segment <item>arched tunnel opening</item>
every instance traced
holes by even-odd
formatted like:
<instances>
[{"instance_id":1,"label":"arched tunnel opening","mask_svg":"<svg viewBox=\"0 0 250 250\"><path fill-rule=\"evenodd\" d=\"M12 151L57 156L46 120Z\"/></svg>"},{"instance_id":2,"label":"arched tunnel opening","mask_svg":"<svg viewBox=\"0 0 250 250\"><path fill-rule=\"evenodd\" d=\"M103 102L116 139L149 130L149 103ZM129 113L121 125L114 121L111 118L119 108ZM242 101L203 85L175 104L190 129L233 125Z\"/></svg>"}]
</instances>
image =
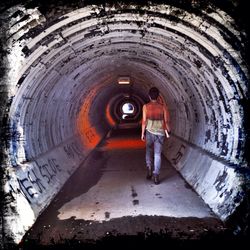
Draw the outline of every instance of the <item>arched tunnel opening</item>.
<instances>
[{"instance_id":1,"label":"arched tunnel opening","mask_svg":"<svg viewBox=\"0 0 250 250\"><path fill-rule=\"evenodd\" d=\"M247 139L245 104L248 100L248 87L249 75L246 55L247 33L239 27L233 17L213 2L193 1L185 4L180 1L158 1L154 3L130 1L112 2L76 2L72 4L62 2L55 6L52 1L46 4L30 2L1 8L3 50L7 51L3 58L4 70L1 87L2 105L1 114L2 134L6 132L2 147L3 191L5 199L2 221L3 242L18 244L46 227L47 233L43 233L45 241L57 236L53 233L61 227L72 229L78 222L94 232L102 225L104 234L113 230L119 233L140 232L147 226L156 231L171 222L165 218L176 218L175 223L186 227L188 237L199 238L190 227L190 221L207 222L194 230L214 230L220 237L226 222L235 216L248 195L246 188L249 178L249 168L245 150ZM162 181L157 187L145 179L145 143L140 140L142 106L149 101L148 90L156 86L160 91L160 102L167 107L172 136L165 141L163 152ZM243 226L235 223L232 235L244 231ZM63 237L74 237L65 231ZM144 223L148 219L151 224ZM85 230L84 235L90 237ZM125 230L124 225L130 229Z\"/></svg>"}]
</instances>

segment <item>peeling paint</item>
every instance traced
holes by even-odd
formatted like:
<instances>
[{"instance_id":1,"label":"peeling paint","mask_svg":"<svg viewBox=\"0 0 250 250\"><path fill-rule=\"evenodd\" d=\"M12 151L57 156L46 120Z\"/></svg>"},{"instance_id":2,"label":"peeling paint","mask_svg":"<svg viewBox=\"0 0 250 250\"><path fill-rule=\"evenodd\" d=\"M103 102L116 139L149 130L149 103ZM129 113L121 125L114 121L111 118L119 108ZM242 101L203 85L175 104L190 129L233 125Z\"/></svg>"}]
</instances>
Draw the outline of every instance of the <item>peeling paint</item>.
<instances>
[{"instance_id":1,"label":"peeling paint","mask_svg":"<svg viewBox=\"0 0 250 250\"><path fill-rule=\"evenodd\" d=\"M214 183L213 183L215 186L217 190L217 191L221 191L221 189L225 186L225 182L227 175L227 173L224 169L223 173L218 175Z\"/></svg>"},{"instance_id":2,"label":"peeling paint","mask_svg":"<svg viewBox=\"0 0 250 250\"><path fill-rule=\"evenodd\" d=\"M198 1L184 6L177 0L175 5L159 4L148 4L143 1L142 5L117 3L113 5L91 5L87 6L83 3L77 7L56 6L55 10L33 7L26 8L22 6L10 9L6 17L8 42L5 56L8 61L3 90L9 103L3 116L6 125L10 121L7 153L9 162L7 168L12 174L6 188L8 193L12 192L14 199L18 203L17 211L10 210L8 224L14 217L21 227L16 230L10 227L18 241L53 197L90 149L96 146L105 133L101 128L109 126L95 117L103 114L97 110L95 116L90 113L95 95L94 86L104 86L98 89L105 97L105 87L114 83L118 75L125 72L133 76L135 86L145 92L152 85L158 86L169 106L173 134L166 148L168 158L202 197L223 220L233 213L243 198L240 178L233 172L229 163L239 166L247 164L242 151L247 137L242 117L247 105L242 103L247 97L248 72L244 58L244 33L237 29L233 19L224 12L205 4L206 8L202 10L197 9ZM46 197L42 191L54 181L55 184ZM60 162L62 172L57 172L53 161ZM90 147L83 147L79 139L79 131L85 144ZM27 211L30 221L23 222ZM84 117L77 124L77 117ZM90 89L87 95L85 89Z\"/></svg>"}]
</instances>

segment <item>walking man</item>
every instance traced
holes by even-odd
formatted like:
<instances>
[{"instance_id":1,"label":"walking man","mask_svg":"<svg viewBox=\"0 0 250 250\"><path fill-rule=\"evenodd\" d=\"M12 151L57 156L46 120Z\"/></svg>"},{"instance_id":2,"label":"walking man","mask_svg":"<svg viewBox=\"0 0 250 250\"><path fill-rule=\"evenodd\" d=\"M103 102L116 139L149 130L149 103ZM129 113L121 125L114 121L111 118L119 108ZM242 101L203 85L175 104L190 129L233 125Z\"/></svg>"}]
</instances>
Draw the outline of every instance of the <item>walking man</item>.
<instances>
[{"instance_id":1,"label":"walking man","mask_svg":"<svg viewBox=\"0 0 250 250\"><path fill-rule=\"evenodd\" d=\"M143 106L142 127L141 136L141 140L145 141L146 138L146 153L147 179L153 178L155 184L159 184L159 177L161 165L161 155L164 142L165 136L169 137L170 130L167 117L167 110L165 106L157 101L159 95L159 91L156 87L152 87L149 91L148 96L149 94L150 102L144 105Z\"/></svg>"}]
</instances>

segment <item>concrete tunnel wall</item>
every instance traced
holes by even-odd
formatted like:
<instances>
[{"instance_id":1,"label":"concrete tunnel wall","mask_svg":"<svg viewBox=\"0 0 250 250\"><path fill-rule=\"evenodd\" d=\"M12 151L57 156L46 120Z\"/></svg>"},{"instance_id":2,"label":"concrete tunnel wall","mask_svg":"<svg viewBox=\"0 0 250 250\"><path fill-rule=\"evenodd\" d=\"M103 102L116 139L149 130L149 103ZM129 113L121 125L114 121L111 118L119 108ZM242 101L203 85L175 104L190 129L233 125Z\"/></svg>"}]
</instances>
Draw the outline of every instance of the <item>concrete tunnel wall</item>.
<instances>
[{"instance_id":1,"label":"concrete tunnel wall","mask_svg":"<svg viewBox=\"0 0 250 250\"><path fill-rule=\"evenodd\" d=\"M90 5L72 9L65 8L55 14L51 11L43 14L36 8L26 8L22 6L15 6L4 13L6 31L8 38L8 70L5 82L8 89L8 107L7 111L11 137L6 154L8 158L5 168L8 180L5 184L5 192L11 195L12 200L5 218L6 233L18 242L57 193L66 181L91 151L105 136L115 123L107 118L113 96L132 91L143 99L151 86L158 86L169 109L172 134L163 151L167 158L219 217L224 221L233 213L242 200L244 195L241 186L243 177L235 172L235 167L244 165L243 152L245 133L242 126L243 111L239 101L246 97L248 77L248 72L240 51L244 46L244 33L237 30L233 19L223 11L213 7L194 12L164 4L153 4L149 6L131 5L110 6ZM121 75L131 76L132 87L117 86L117 78Z\"/></svg>"}]
</instances>

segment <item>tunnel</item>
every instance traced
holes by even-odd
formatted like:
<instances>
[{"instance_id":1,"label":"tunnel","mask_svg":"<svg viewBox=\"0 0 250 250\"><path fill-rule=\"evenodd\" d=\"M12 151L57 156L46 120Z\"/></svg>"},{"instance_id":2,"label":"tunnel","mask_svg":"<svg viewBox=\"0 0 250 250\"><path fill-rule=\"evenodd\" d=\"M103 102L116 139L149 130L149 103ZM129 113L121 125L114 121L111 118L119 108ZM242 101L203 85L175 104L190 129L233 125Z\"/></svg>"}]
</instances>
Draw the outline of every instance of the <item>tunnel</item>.
<instances>
[{"instance_id":1,"label":"tunnel","mask_svg":"<svg viewBox=\"0 0 250 250\"><path fill-rule=\"evenodd\" d=\"M5 134L3 146L3 191L6 197L5 210L2 220L5 241L21 242L23 237L59 193L67 181L73 186L77 184L68 180L87 162L91 167L92 161L98 161L98 147L105 155L107 150L117 150L121 163L129 167L135 157L144 161L144 157L145 145L140 139L140 131L143 105L148 102L148 90L152 87L158 87L161 101L167 108L170 122L171 134L164 144L163 154L167 162L181 177L220 221L225 222L235 214L247 195L244 186L248 164L245 154L247 131L245 127L245 107L242 103L248 99L248 88L249 74L246 56L247 34L230 13L209 1L156 1L152 3L145 1L122 1L117 3L110 1L75 1L71 3L50 1L47 5L34 1L4 7L1 12L3 49L7 51L4 57L5 72L2 76L1 91L1 117ZM122 155L123 150L134 154L130 160ZM101 170L93 167L92 171L99 171L98 176ZM145 179L143 170L140 178Z\"/></svg>"}]
</instances>

